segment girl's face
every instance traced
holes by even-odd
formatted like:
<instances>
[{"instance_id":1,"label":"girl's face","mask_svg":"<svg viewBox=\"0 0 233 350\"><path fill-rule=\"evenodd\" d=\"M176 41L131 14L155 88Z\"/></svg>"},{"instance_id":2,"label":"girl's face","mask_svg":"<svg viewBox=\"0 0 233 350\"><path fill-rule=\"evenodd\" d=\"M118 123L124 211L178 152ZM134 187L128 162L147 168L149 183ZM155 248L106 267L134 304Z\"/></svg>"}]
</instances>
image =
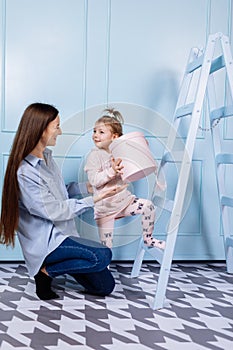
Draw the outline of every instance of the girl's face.
<instances>
[{"instance_id":1,"label":"girl's face","mask_svg":"<svg viewBox=\"0 0 233 350\"><path fill-rule=\"evenodd\" d=\"M111 127L102 123L96 123L94 128L92 138L97 148L107 150L105 151L109 152L109 146L114 139L118 137L118 135L117 134L113 134Z\"/></svg>"},{"instance_id":2,"label":"girl's face","mask_svg":"<svg viewBox=\"0 0 233 350\"><path fill-rule=\"evenodd\" d=\"M42 136L41 141L43 143L44 147L51 146L55 146L56 142L57 136L62 134L62 132L60 126L60 119L59 114L53 121L49 123L47 127L44 131Z\"/></svg>"}]
</instances>

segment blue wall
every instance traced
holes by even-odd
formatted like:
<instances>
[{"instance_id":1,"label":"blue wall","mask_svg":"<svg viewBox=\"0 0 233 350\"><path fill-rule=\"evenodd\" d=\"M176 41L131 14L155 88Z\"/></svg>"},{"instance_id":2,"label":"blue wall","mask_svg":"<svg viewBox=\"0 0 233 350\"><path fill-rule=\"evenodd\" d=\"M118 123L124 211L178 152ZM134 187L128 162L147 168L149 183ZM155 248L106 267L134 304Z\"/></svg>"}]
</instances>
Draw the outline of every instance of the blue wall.
<instances>
[{"instance_id":1,"label":"blue wall","mask_svg":"<svg viewBox=\"0 0 233 350\"><path fill-rule=\"evenodd\" d=\"M18 122L26 105L36 101L50 103L56 105L60 111L63 132L54 151L55 156L62 170L66 181L73 180L86 180L82 170L85 156L92 146L91 129L95 120L107 105L119 108L125 117L125 131L139 129L144 131L156 159L160 159L179 92L179 88L191 47L204 47L209 33L222 32L232 38L232 1L228 0L54 0L0 0L0 90L1 121L0 138L0 191L10 148ZM210 133L200 131L196 143L193 164L193 173L194 185L190 205L181 224L175 254L175 259L224 259L224 253L218 206ZM140 234L140 218L120 220L116 225L114 259L133 259ZM96 228L90 212L77 222L81 234L89 237L96 236ZM143 197L150 195L154 179L150 177L130 186L133 191ZM22 259L22 254L17 242L15 250L0 247L0 260ZM155 230L157 236L163 239L167 220L166 214L162 213L159 217ZM232 149L232 126L229 121L222 130L223 139L227 142L225 148ZM174 181L175 177L171 171L168 181ZM202 126L206 123L203 117Z\"/></svg>"}]
</instances>

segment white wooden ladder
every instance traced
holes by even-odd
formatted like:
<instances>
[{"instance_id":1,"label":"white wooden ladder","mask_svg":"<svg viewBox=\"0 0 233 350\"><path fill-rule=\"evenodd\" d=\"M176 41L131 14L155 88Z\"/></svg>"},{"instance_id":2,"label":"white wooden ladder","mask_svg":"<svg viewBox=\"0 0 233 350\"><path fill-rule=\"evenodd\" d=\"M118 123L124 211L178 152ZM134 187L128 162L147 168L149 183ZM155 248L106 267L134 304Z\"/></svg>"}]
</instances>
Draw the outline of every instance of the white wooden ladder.
<instances>
[{"instance_id":1,"label":"white wooden ladder","mask_svg":"<svg viewBox=\"0 0 233 350\"><path fill-rule=\"evenodd\" d=\"M216 179L218 188L218 195L220 208L222 229L224 240L227 270L228 273L233 273L233 238L230 227L230 208L233 208L233 196L228 194L226 183L227 179L232 185L233 150L232 153L224 153L223 145L224 141L221 136L219 128L212 127L215 123L227 118L233 118L233 60L228 37L220 35L220 39L223 55L218 58L218 63L219 69L225 68L225 75L226 83L225 85L226 91L229 95L229 103L225 102L225 104L219 108L217 108L217 96L216 85L214 81L214 77L212 75L208 88L208 98L210 114L210 121L214 154L215 158ZM229 180L229 174L231 177Z\"/></svg>"},{"instance_id":2,"label":"white wooden ladder","mask_svg":"<svg viewBox=\"0 0 233 350\"><path fill-rule=\"evenodd\" d=\"M154 309L159 309L167 305L165 298L176 241L180 223L183 217L184 203L190 190L190 180L193 155L197 133L203 108L206 104L204 102L206 97L209 101L214 100L208 104L216 107L216 101L213 97L215 93L214 84L212 77L219 69L225 68L232 97L233 87L233 68L232 57L230 49L229 38L220 33L216 33L209 36L205 50L200 50L196 48L191 49L190 55L188 61L182 82L178 99L173 118L174 122L170 129L165 150L161 160L158 172L158 179L163 172L167 164L174 163L179 170L176 186L174 198L170 199L164 199L155 188L152 198L154 203L159 206L162 202L163 209L171 212L166 234L166 247L164 252L157 248L149 248L144 245L142 238L139 244L131 273L131 277L136 277L139 275L144 255L147 251L160 265L160 270L156 292L152 307ZM215 134L215 128L212 128L215 152L220 153L216 156L217 172L217 180L218 178L220 200L222 208L222 215L227 258L228 271L233 271L233 240L230 236L227 212L227 206L233 206L233 200L225 195L221 166L223 163L230 162L233 164L233 155L222 155L219 151L219 139ZM232 107L224 107L211 112L211 122L215 123L218 118L227 116L232 114ZM177 151L177 141L181 140L179 133L180 128L185 119L188 124L188 130L187 135L183 149ZM214 56L217 43L220 43L222 54L216 57ZM190 103L191 96L193 98Z\"/></svg>"}]
</instances>

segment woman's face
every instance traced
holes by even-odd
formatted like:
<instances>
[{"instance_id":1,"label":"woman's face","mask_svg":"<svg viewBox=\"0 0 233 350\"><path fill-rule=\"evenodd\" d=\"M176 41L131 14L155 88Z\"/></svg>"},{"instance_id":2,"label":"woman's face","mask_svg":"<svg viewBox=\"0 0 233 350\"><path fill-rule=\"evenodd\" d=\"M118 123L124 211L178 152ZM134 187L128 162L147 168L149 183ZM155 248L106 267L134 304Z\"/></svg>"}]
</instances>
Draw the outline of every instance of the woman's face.
<instances>
[{"instance_id":1,"label":"woman's face","mask_svg":"<svg viewBox=\"0 0 233 350\"><path fill-rule=\"evenodd\" d=\"M53 121L49 123L47 127L44 131L42 136L41 141L45 147L50 146L55 146L56 144L56 142L57 136L62 134L62 132L60 126L60 119L59 114Z\"/></svg>"}]
</instances>

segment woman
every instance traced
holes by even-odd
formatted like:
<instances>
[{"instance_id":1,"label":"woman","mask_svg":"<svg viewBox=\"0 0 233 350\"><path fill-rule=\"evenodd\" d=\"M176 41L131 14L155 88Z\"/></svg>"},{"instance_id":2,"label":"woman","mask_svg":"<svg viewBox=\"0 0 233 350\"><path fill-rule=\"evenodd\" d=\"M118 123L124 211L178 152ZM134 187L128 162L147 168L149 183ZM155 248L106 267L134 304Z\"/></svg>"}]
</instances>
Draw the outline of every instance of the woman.
<instances>
[{"instance_id":1,"label":"woman","mask_svg":"<svg viewBox=\"0 0 233 350\"><path fill-rule=\"evenodd\" d=\"M69 274L84 287L87 293L104 296L111 293L115 285L113 277L107 267L111 260L111 250L96 242L80 238L76 229L74 218L93 206L95 202L113 194L109 191L98 197L89 196L81 200L70 198L82 193L88 193L86 184L71 183L66 187L59 170L52 157L52 152L46 146L55 146L57 136L61 134L59 112L54 106L42 103L33 103L26 108L21 119L12 147L5 175L2 199L1 218L0 227L1 243L14 246L16 230L30 276L34 276L37 296L43 300L47 300L59 297L51 288L52 278L62 274Z\"/></svg>"}]
</instances>

